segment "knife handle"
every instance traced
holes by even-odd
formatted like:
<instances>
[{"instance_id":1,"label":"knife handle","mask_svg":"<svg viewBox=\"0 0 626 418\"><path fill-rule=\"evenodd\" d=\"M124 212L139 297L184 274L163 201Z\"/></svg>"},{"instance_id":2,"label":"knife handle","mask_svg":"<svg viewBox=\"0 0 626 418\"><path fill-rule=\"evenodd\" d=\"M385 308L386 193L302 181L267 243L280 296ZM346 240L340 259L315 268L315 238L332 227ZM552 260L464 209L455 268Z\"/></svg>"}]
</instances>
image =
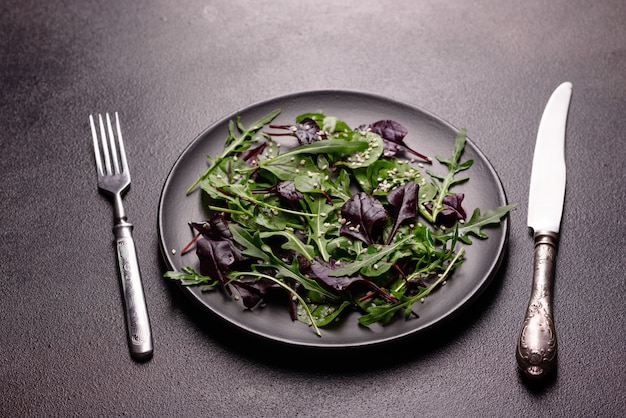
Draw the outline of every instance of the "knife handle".
<instances>
[{"instance_id":1,"label":"knife handle","mask_svg":"<svg viewBox=\"0 0 626 418\"><path fill-rule=\"evenodd\" d=\"M122 220L113 227L116 240L117 255L121 279L121 284L123 296L127 330L128 343L131 356L135 359L141 361L151 359L153 352L153 345L151 329L140 274L136 251L132 234L132 224Z\"/></svg>"},{"instance_id":2,"label":"knife handle","mask_svg":"<svg viewBox=\"0 0 626 418\"><path fill-rule=\"evenodd\" d=\"M558 242L558 234L553 232L539 231L534 234L535 247L534 254L534 274L531 294L517 345L516 355L518 366L529 379L540 379L547 375L553 368L556 361L557 347L557 340L552 312L552 298L556 257Z\"/></svg>"}]
</instances>

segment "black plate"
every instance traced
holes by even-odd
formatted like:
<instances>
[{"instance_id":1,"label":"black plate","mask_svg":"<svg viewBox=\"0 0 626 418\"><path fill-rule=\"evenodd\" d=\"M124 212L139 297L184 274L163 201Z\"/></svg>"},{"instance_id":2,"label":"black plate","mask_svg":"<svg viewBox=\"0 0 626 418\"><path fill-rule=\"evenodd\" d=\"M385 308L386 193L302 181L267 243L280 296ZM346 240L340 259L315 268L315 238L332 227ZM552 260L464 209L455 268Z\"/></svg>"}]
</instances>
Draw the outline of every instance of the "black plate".
<instances>
[{"instance_id":1,"label":"black plate","mask_svg":"<svg viewBox=\"0 0 626 418\"><path fill-rule=\"evenodd\" d=\"M504 220L499 227L488 229L489 240L474 240L474 244L466 247L466 261L454 274L447 284L428 297L425 302L414 307L420 317L406 321L401 318L384 327L377 325L368 328L358 325L356 312L331 328L322 328L322 337L317 337L308 325L291 321L286 308L281 306L268 306L250 311L221 291L202 292L196 287L183 288L207 309L235 326L261 337L284 343L313 347L348 347L369 346L412 335L436 326L474 300L492 279L502 260L508 235L508 221ZM383 119L397 120L408 129L407 144L426 155L447 157L451 155L458 129L431 114L410 105L374 95L345 91L315 91L284 96L253 105L239 111L243 124L247 125L279 107L283 111L273 123L292 124L298 114L320 110L326 114L339 117L353 127ZM201 193L199 189L186 196L186 190L207 168L206 156L221 153L228 131L228 122L236 116L234 112L213 125L199 135L183 152L174 165L164 185L159 207L158 220L161 250L169 268L178 270L185 265L198 266L194 251L181 257L180 251L192 236L187 222L207 219L201 203ZM469 215L477 206L483 212L506 204L506 197L499 178L488 160L469 139L465 149L464 159L474 159L474 164L467 173L471 180L455 189L466 194L463 206ZM445 173L445 168L435 161L431 168L436 172Z\"/></svg>"}]
</instances>

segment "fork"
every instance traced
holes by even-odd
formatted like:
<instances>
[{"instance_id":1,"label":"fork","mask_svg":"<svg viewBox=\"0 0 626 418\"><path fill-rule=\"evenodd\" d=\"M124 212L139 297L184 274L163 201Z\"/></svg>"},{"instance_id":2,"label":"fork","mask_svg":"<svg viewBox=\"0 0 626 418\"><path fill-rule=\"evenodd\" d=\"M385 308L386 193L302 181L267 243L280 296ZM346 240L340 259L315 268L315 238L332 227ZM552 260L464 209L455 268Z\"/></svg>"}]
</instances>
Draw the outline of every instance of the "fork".
<instances>
[{"instance_id":1,"label":"fork","mask_svg":"<svg viewBox=\"0 0 626 418\"><path fill-rule=\"evenodd\" d=\"M113 231L115 238L125 313L128 343L131 356L137 360L146 360L152 357L153 345L151 329L146 305L132 232L133 225L127 221L127 217L122 202L122 197L129 188L131 183L130 174L123 142L118 114L115 112L115 118L117 146L110 116L106 113L106 128L102 115L98 114L99 128L101 140L99 141L96 126L93 115L89 116L92 135L98 180L98 189L104 194L112 198L114 209L114 224Z\"/></svg>"}]
</instances>

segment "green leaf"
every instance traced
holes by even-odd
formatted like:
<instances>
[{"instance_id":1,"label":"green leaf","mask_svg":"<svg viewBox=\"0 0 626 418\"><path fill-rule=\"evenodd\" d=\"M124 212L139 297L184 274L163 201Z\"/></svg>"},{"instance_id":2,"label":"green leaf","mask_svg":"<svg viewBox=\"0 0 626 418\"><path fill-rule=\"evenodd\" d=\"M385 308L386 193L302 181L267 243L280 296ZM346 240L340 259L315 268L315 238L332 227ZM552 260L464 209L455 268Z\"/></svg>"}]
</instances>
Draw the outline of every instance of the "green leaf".
<instances>
[{"instance_id":1,"label":"green leaf","mask_svg":"<svg viewBox=\"0 0 626 418\"><path fill-rule=\"evenodd\" d=\"M202 275L190 267L182 267L181 272L175 271L167 271L164 275L164 277L169 279L176 280L180 281L182 285L189 286L203 284L212 287L219 285L219 280L213 279L211 277Z\"/></svg>"},{"instance_id":2,"label":"green leaf","mask_svg":"<svg viewBox=\"0 0 626 418\"><path fill-rule=\"evenodd\" d=\"M264 244L260 237L258 230L253 235L248 232L249 231L236 223L232 223L228 225L233 236L233 240L244 248L242 254L246 255L255 259L267 262L270 258L261 248Z\"/></svg>"},{"instance_id":3,"label":"green leaf","mask_svg":"<svg viewBox=\"0 0 626 418\"><path fill-rule=\"evenodd\" d=\"M310 262L315 256L315 249L313 246L306 244L299 239L293 232L287 231L273 231L271 232L264 232L260 233L260 237L263 239L273 236L281 236L286 238L286 242L280 247L286 250L291 250L296 252L302 255Z\"/></svg>"},{"instance_id":4,"label":"green leaf","mask_svg":"<svg viewBox=\"0 0 626 418\"><path fill-rule=\"evenodd\" d=\"M327 220L335 211L337 209L329 204L324 196L320 195L308 195L305 199L306 203L311 213L317 216L312 217L307 217L309 228L309 237L316 245L322 258L327 262L330 258L326 248L327 244L326 233L331 226L331 222Z\"/></svg>"},{"instance_id":5,"label":"green leaf","mask_svg":"<svg viewBox=\"0 0 626 418\"><path fill-rule=\"evenodd\" d=\"M292 157L295 157L304 154L315 154L336 155L349 155L367 149L368 145L366 141L350 141L342 139L334 138L333 139L323 140L299 146L279 155L273 159L269 159L260 166L278 161L288 160Z\"/></svg>"},{"instance_id":6,"label":"green leaf","mask_svg":"<svg viewBox=\"0 0 626 418\"><path fill-rule=\"evenodd\" d=\"M296 123L301 123L304 119L308 118L314 120L323 131L330 133L339 132L343 132L352 131L346 122L333 116L327 116L320 112L315 112L311 113L307 113L299 115L296 119Z\"/></svg>"},{"instance_id":7,"label":"green leaf","mask_svg":"<svg viewBox=\"0 0 626 418\"><path fill-rule=\"evenodd\" d=\"M443 176L438 175L428 169L427 173L433 180L431 183L436 191L436 195L429 200L423 200L419 206L420 214L430 222L434 223L443 207L442 203L445 197L453 193L450 190L453 186L465 182L469 178L456 178L456 174L462 171L469 169L473 164L473 160L468 160L461 163L461 159L466 142L466 129L461 129L457 134L453 151L453 156L449 159L445 159L440 157L436 157L439 162L447 167L447 173ZM432 213L429 213L424 206L428 202L432 203Z\"/></svg>"},{"instance_id":8,"label":"green leaf","mask_svg":"<svg viewBox=\"0 0 626 418\"><path fill-rule=\"evenodd\" d=\"M475 209L470 219L462 224L458 224L458 229L459 239L466 244L473 244L469 236L472 235L481 239L487 239L488 235L483 230L485 227L497 225L502 221L517 204L511 204L509 205L501 206L495 209L486 211L482 216L479 208Z\"/></svg>"},{"instance_id":9,"label":"green leaf","mask_svg":"<svg viewBox=\"0 0 626 418\"><path fill-rule=\"evenodd\" d=\"M408 241L413 239L412 235L405 238L393 244L387 245L381 245L380 250L371 253L367 253L355 261L333 271L328 274L334 277L350 276L355 274L363 268L367 268L401 247L407 243Z\"/></svg>"},{"instance_id":10,"label":"green leaf","mask_svg":"<svg viewBox=\"0 0 626 418\"><path fill-rule=\"evenodd\" d=\"M340 134L353 143L362 143L367 144L365 148L351 153L344 159L336 163L339 165L345 165L353 169L369 166L379 160L383 153L384 149L384 143L382 138L377 134L370 132L351 132Z\"/></svg>"},{"instance_id":11,"label":"green leaf","mask_svg":"<svg viewBox=\"0 0 626 418\"><path fill-rule=\"evenodd\" d=\"M368 326L379 321L384 325L390 322L397 312L404 309L406 314L410 314L412 305L416 302L426 297L449 276L450 272L458 266L457 261L461 258L464 253L464 248L461 248L450 263L446 269L433 284L426 288L421 289L419 293L410 297L401 297L400 303L395 304L387 303L383 305L377 305L367 308L368 314L364 315L359 318L360 325Z\"/></svg>"},{"instance_id":12,"label":"green leaf","mask_svg":"<svg viewBox=\"0 0 626 418\"><path fill-rule=\"evenodd\" d=\"M307 156L301 156L298 158L294 157L285 159L279 158L269 159L261 163L259 167L263 170L266 170L274 175L281 180L293 180L302 173L313 172L318 170L311 157Z\"/></svg>"},{"instance_id":13,"label":"green leaf","mask_svg":"<svg viewBox=\"0 0 626 418\"><path fill-rule=\"evenodd\" d=\"M340 305L330 304L313 304L309 303L308 305L311 315L309 316L302 305L298 303L297 312L298 319L302 322L310 325L312 317L318 327L327 326L336 320L343 311L352 304L348 301L343 301Z\"/></svg>"},{"instance_id":14,"label":"green leaf","mask_svg":"<svg viewBox=\"0 0 626 418\"><path fill-rule=\"evenodd\" d=\"M223 160L229 156L243 144L245 140L250 140L253 135L265 125L268 124L280 114L281 109L277 109L262 117L253 123L247 128L243 127L240 120L240 114L236 114L237 126L240 132L239 137L235 132L235 128L232 119L229 123L229 136L225 144L225 148L222 154L214 159L212 163L203 175L202 175L187 189L187 193L189 193L202 181L207 177L221 164Z\"/></svg>"}]
</instances>

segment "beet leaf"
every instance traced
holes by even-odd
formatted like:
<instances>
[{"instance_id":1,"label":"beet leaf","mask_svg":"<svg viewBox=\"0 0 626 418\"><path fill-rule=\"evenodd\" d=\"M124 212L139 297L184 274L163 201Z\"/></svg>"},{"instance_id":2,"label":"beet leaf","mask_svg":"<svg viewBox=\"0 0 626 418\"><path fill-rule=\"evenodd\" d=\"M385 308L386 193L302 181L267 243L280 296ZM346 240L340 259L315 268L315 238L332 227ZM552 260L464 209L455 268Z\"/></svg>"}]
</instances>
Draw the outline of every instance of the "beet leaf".
<instances>
[{"instance_id":1,"label":"beet leaf","mask_svg":"<svg viewBox=\"0 0 626 418\"><path fill-rule=\"evenodd\" d=\"M341 210L341 215L346 221L341 228L341 234L357 239L369 245L375 243L380 234L381 230L388 218L388 215L381 202L370 195L363 192L359 192L351 198L346 201Z\"/></svg>"},{"instance_id":2,"label":"beet leaf","mask_svg":"<svg viewBox=\"0 0 626 418\"><path fill-rule=\"evenodd\" d=\"M393 238L399 226L407 221L413 221L416 219L418 212L418 195L419 187L417 183L413 182L409 182L390 191L387 196L387 200L394 209L394 223L391 231L387 239L386 244L389 244Z\"/></svg>"}]
</instances>

